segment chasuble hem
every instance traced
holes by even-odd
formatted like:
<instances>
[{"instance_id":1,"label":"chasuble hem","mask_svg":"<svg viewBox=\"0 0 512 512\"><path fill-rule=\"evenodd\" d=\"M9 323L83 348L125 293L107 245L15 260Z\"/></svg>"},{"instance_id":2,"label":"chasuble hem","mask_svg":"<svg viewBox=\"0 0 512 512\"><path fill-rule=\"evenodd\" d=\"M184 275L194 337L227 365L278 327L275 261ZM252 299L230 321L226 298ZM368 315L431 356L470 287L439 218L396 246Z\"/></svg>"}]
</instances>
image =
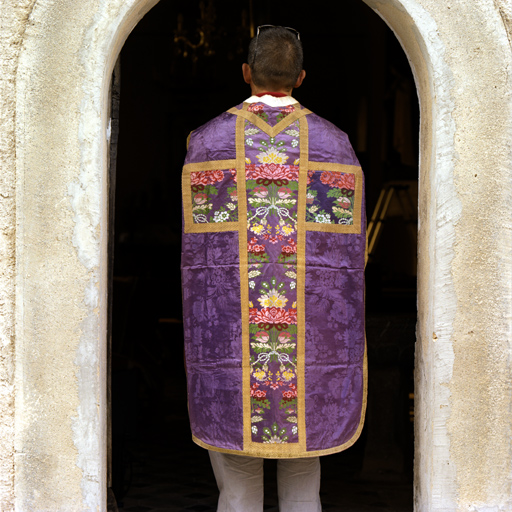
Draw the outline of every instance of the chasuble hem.
<instances>
[{"instance_id":1,"label":"chasuble hem","mask_svg":"<svg viewBox=\"0 0 512 512\"><path fill-rule=\"evenodd\" d=\"M360 419L356 430L350 439L340 445L329 448L319 450L291 451L288 453L279 453L287 451L284 449L279 449L279 447L285 447L289 449L290 445L271 445L263 444L264 448L260 446L254 449L248 449L238 450L221 448L204 442L194 435L191 436L194 443L203 448L221 453L271 459L302 458L323 456L341 452L353 446L360 436L363 428L366 414L368 382L367 355L366 342L365 347L363 370L363 396ZM261 443L250 443L254 445L258 445Z\"/></svg>"}]
</instances>

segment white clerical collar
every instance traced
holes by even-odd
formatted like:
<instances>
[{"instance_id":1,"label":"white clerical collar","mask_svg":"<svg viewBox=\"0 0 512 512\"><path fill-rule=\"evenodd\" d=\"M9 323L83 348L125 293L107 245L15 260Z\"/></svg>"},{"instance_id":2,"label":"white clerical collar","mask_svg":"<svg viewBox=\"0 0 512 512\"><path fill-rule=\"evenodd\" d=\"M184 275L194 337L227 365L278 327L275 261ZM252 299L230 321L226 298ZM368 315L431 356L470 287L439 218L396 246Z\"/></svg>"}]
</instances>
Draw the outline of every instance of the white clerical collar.
<instances>
[{"instance_id":1,"label":"white clerical collar","mask_svg":"<svg viewBox=\"0 0 512 512\"><path fill-rule=\"evenodd\" d=\"M245 103L255 103L260 102L272 107L288 106L299 102L290 96L277 97L270 95L265 94L264 96L252 96L245 101Z\"/></svg>"}]
</instances>

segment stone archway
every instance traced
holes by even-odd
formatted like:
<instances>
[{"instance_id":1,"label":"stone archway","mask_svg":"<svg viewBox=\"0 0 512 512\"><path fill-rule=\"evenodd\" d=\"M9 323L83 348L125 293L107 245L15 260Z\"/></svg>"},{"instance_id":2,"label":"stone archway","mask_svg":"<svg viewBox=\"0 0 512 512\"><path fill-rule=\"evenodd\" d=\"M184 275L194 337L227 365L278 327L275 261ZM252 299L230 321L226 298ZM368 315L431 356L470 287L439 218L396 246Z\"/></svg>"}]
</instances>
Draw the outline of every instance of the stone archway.
<instances>
[{"instance_id":1,"label":"stone archway","mask_svg":"<svg viewBox=\"0 0 512 512\"><path fill-rule=\"evenodd\" d=\"M510 330L510 238L505 236L511 212L511 153L507 142L511 128L510 80L506 70L512 63L506 25L507 8L489 0L475 4L468 0L452 0L451 5L422 0L364 0L392 27L411 63L420 97L421 119L419 276L417 365L416 482L415 508L419 511L472 510L507 510L512 506L510 468L510 386L507 334ZM105 396L107 201L107 104L110 76L118 53L130 31L157 0L85 0L81 2L33 0L22 5L26 16L19 22L24 31L16 78L16 284L15 468L14 507L18 510L104 510L106 501L106 401ZM474 213L475 200L487 205L484 214ZM485 103L472 104L485 86ZM481 256L480 241L487 243L486 259Z\"/></svg>"}]
</instances>

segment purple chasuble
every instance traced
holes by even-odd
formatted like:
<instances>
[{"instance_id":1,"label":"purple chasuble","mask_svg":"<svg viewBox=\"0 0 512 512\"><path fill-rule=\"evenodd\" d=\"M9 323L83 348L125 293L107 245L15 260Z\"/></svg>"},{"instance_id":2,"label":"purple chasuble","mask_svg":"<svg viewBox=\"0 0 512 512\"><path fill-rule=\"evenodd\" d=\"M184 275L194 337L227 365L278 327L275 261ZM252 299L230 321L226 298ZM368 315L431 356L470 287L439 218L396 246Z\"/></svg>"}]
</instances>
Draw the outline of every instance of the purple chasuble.
<instances>
[{"instance_id":1,"label":"purple chasuble","mask_svg":"<svg viewBox=\"0 0 512 512\"><path fill-rule=\"evenodd\" d=\"M192 132L182 177L184 223L182 258L183 312L190 423L194 441L207 449L256 457L287 458L314 456L342 451L353 444L362 430L366 403L367 376L364 325L364 273L366 242L363 174L346 134L327 121L297 104L275 107L259 102L239 105Z\"/></svg>"}]
</instances>

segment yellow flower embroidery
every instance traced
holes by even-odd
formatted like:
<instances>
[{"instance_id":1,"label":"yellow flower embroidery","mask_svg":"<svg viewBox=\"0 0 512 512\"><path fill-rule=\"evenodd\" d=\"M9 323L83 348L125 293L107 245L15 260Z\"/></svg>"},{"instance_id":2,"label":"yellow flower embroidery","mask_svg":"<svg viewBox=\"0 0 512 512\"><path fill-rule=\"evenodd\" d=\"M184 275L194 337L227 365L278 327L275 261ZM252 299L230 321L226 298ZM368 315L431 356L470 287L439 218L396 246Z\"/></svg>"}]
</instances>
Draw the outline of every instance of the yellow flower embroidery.
<instances>
[{"instance_id":1,"label":"yellow flower embroidery","mask_svg":"<svg viewBox=\"0 0 512 512\"><path fill-rule=\"evenodd\" d=\"M263 231L264 227L263 225L259 224L255 224L251 227L251 231L257 234L259 234Z\"/></svg>"},{"instance_id":2,"label":"yellow flower embroidery","mask_svg":"<svg viewBox=\"0 0 512 512\"><path fill-rule=\"evenodd\" d=\"M290 234L294 233L295 230L294 229L292 226L287 225L283 227L282 230L285 234L285 235L289 236Z\"/></svg>"},{"instance_id":3,"label":"yellow flower embroidery","mask_svg":"<svg viewBox=\"0 0 512 512\"><path fill-rule=\"evenodd\" d=\"M289 157L284 154L279 152L274 148L270 148L270 149L257 155L257 158L261 164L279 164L284 165Z\"/></svg>"},{"instance_id":4,"label":"yellow flower embroidery","mask_svg":"<svg viewBox=\"0 0 512 512\"><path fill-rule=\"evenodd\" d=\"M283 372L282 373L282 377L287 381L288 381L295 377L295 375L293 371L289 369L288 369Z\"/></svg>"},{"instance_id":5,"label":"yellow flower embroidery","mask_svg":"<svg viewBox=\"0 0 512 512\"><path fill-rule=\"evenodd\" d=\"M272 289L268 293L261 296L258 300L262 307L271 307L284 308L288 299L284 296L279 294L278 290Z\"/></svg>"},{"instance_id":6,"label":"yellow flower embroidery","mask_svg":"<svg viewBox=\"0 0 512 512\"><path fill-rule=\"evenodd\" d=\"M262 370L262 369L258 369L254 371L253 370L253 375L257 380L261 381L265 379L266 375L265 371Z\"/></svg>"}]
</instances>

